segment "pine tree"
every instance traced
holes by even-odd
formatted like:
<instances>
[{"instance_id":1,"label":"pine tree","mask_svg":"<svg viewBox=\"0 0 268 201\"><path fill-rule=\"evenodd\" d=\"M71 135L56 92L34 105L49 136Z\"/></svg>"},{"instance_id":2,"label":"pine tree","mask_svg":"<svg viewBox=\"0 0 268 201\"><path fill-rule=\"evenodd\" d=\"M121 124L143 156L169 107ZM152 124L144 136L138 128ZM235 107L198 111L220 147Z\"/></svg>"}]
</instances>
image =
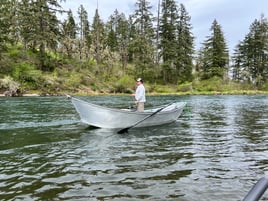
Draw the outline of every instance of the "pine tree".
<instances>
[{"instance_id":1,"label":"pine tree","mask_svg":"<svg viewBox=\"0 0 268 201\"><path fill-rule=\"evenodd\" d=\"M193 59L194 49L194 39L193 35L191 31L190 17L186 10L185 6L182 4L180 4L179 13L179 18L177 28L177 34L178 34L176 46L177 51L175 52L177 53L175 62L176 68L176 76L177 76L176 80L178 80L180 84L181 83L188 81L192 81L193 75L192 77L193 62L192 64Z\"/></svg>"},{"instance_id":2,"label":"pine tree","mask_svg":"<svg viewBox=\"0 0 268 201\"><path fill-rule=\"evenodd\" d=\"M78 10L79 23L78 28L79 32L78 45L78 49L80 61L81 60L89 57L88 53L91 45L90 26L89 28L88 14L83 5L80 5L79 9Z\"/></svg>"},{"instance_id":3,"label":"pine tree","mask_svg":"<svg viewBox=\"0 0 268 201\"><path fill-rule=\"evenodd\" d=\"M62 12L61 7L57 0L37 0L39 1L22 0L20 3L20 7L21 9L19 13L17 18L19 26L20 33L23 39L25 48L28 48L29 45L33 50L38 50L39 54L39 62L40 62L39 66L41 70L52 70L47 61L49 59L46 54L47 49L51 50L56 51L59 39L60 34L59 29L59 21L55 13Z\"/></svg>"},{"instance_id":4,"label":"pine tree","mask_svg":"<svg viewBox=\"0 0 268 201\"><path fill-rule=\"evenodd\" d=\"M129 31L128 29L129 25L127 20L124 14L122 13L120 16L118 23L117 36L117 40L119 51L120 56L122 64L123 70L123 72L125 72L128 62L128 49L130 41L129 35Z\"/></svg>"},{"instance_id":5,"label":"pine tree","mask_svg":"<svg viewBox=\"0 0 268 201\"><path fill-rule=\"evenodd\" d=\"M135 31L136 31L132 42L134 61L136 66L137 74L143 77L148 79L152 77L151 75L153 70L154 58L154 37L153 20L153 16L151 12L151 8L152 8L148 0L138 0L136 4L136 8L137 7L133 16L134 23L133 24L135 27Z\"/></svg>"},{"instance_id":6,"label":"pine tree","mask_svg":"<svg viewBox=\"0 0 268 201\"><path fill-rule=\"evenodd\" d=\"M10 25L10 20L9 20L11 16L9 15L10 11L12 8L12 6L9 0L3 0L1 1L0 10L0 61L2 58L2 54L7 48L7 42L9 42L11 41L9 37L10 29L11 23Z\"/></svg>"},{"instance_id":7,"label":"pine tree","mask_svg":"<svg viewBox=\"0 0 268 201\"><path fill-rule=\"evenodd\" d=\"M260 20L255 20L253 23L250 27L250 31L245 40L245 45L248 50L247 58L248 62L249 71L251 76L252 82L258 86L260 86L265 82L268 80L268 24L267 19L265 19L263 15Z\"/></svg>"},{"instance_id":8,"label":"pine tree","mask_svg":"<svg viewBox=\"0 0 268 201\"><path fill-rule=\"evenodd\" d=\"M92 37L92 45L94 57L98 65L101 64L102 57L102 53L104 50L104 42L105 36L104 29L104 25L101 19L100 18L98 11L98 9L96 9L93 21L91 33Z\"/></svg>"},{"instance_id":9,"label":"pine tree","mask_svg":"<svg viewBox=\"0 0 268 201\"><path fill-rule=\"evenodd\" d=\"M77 29L73 15L71 10L69 10L67 16L68 14L67 19L63 22L62 31L63 38L61 42L62 42L62 44L65 49L66 53L68 57L68 58L72 58L75 52L74 53L75 46L75 42L77 35Z\"/></svg>"},{"instance_id":10,"label":"pine tree","mask_svg":"<svg viewBox=\"0 0 268 201\"><path fill-rule=\"evenodd\" d=\"M212 26L210 30L212 33L204 43L202 49L200 53L202 59L199 59L200 61L201 79L209 79L213 77L217 77L224 78L227 74L229 62L229 56L227 47L223 33L221 27L215 19L212 24Z\"/></svg>"},{"instance_id":11,"label":"pine tree","mask_svg":"<svg viewBox=\"0 0 268 201\"><path fill-rule=\"evenodd\" d=\"M245 82L251 83L257 86L257 87L261 87L264 83L266 83L268 79L268 23L266 18L262 14L260 20L256 20L251 24L249 33L245 37L243 41L238 44L235 50L235 53L233 57L233 66L232 64L233 72L233 78L240 81Z\"/></svg>"},{"instance_id":12,"label":"pine tree","mask_svg":"<svg viewBox=\"0 0 268 201\"><path fill-rule=\"evenodd\" d=\"M163 0L162 3L162 15L160 18L160 34L159 32L160 38L160 54L163 61L162 65L163 77L164 81L167 82L172 82L173 79L174 81L174 75L176 70L175 63L175 59L177 55L177 30L176 26L178 19L178 9L176 4L174 0Z\"/></svg>"},{"instance_id":13,"label":"pine tree","mask_svg":"<svg viewBox=\"0 0 268 201\"><path fill-rule=\"evenodd\" d=\"M108 41L108 45L111 49L112 51L116 51L120 55L120 59L122 63L123 72L125 72L126 67L128 62L128 56L129 38L128 21L127 21L125 16L123 13L119 14L119 13L116 9L114 13L110 18L110 19L108 23L109 29Z\"/></svg>"},{"instance_id":14,"label":"pine tree","mask_svg":"<svg viewBox=\"0 0 268 201\"><path fill-rule=\"evenodd\" d=\"M238 81L242 80L242 69L244 61L243 62L244 58L244 57L242 53L242 49L243 47L240 42L240 44L239 44L235 47L233 56L232 57L232 79L236 81Z\"/></svg>"},{"instance_id":15,"label":"pine tree","mask_svg":"<svg viewBox=\"0 0 268 201\"><path fill-rule=\"evenodd\" d=\"M116 51L118 50L117 37L117 33L119 17L119 13L117 9L114 12L114 14L110 16L110 18L107 24L108 28L108 35L107 44L111 51Z\"/></svg>"}]
</instances>

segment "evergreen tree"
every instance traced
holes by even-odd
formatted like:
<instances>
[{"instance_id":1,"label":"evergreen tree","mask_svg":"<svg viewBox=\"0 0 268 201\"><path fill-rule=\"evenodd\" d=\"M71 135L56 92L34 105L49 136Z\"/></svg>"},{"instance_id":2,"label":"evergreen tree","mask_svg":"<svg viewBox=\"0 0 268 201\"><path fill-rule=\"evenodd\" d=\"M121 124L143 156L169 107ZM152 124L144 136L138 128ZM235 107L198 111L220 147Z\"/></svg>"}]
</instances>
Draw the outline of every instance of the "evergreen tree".
<instances>
[{"instance_id":1,"label":"evergreen tree","mask_svg":"<svg viewBox=\"0 0 268 201\"><path fill-rule=\"evenodd\" d=\"M11 2L8 0L2 0L0 6L0 61L2 58L2 54L7 48L7 44L10 40L9 36L10 30L10 20L9 20L11 16L9 15L10 11L12 8Z\"/></svg>"},{"instance_id":2,"label":"evergreen tree","mask_svg":"<svg viewBox=\"0 0 268 201\"><path fill-rule=\"evenodd\" d=\"M160 18L160 34L159 32L160 38L160 54L162 58L163 62L162 64L163 74L164 81L168 82L172 82L173 79L174 81L174 76L176 69L175 65L175 61L177 54L177 30L176 26L178 19L178 9L176 4L174 0L163 0L162 3L162 15Z\"/></svg>"},{"instance_id":3,"label":"evergreen tree","mask_svg":"<svg viewBox=\"0 0 268 201\"><path fill-rule=\"evenodd\" d=\"M268 78L268 23L266 18L262 14L260 20L256 20L251 24L249 33L248 33L243 41L238 44L235 50L233 57L233 66L232 64L233 72L233 79L254 84L259 87L260 87L267 82Z\"/></svg>"},{"instance_id":4,"label":"evergreen tree","mask_svg":"<svg viewBox=\"0 0 268 201\"><path fill-rule=\"evenodd\" d=\"M234 52L232 59L232 79L238 81L242 79L242 68L244 61L243 50L242 52L243 45L241 45L241 43L239 44L235 47Z\"/></svg>"},{"instance_id":5,"label":"evergreen tree","mask_svg":"<svg viewBox=\"0 0 268 201\"><path fill-rule=\"evenodd\" d=\"M247 50L247 54L248 66L252 82L258 86L260 86L265 82L268 80L268 24L267 19L265 19L263 15L260 20L255 20L251 26L250 27L250 31L245 40L245 46Z\"/></svg>"},{"instance_id":6,"label":"evergreen tree","mask_svg":"<svg viewBox=\"0 0 268 201\"><path fill-rule=\"evenodd\" d=\"M26 52L26 50L30 48L31 44L31 41L33 41L34 35L32 32L34 30L33 27L34 25L32 24L33 20L32 18L33 10L31 7L30 1L28 0L21 0L18 7L20 8L17 17L18 15L18 23L16 26L18 27L20 38L21 36L21 41L23 45L24 49L23 47L24 52ZM34 47L31 48L34 49ZM30 25L29 23L30 21Z\"/></svg>"},{"instance_id":7,"label":"evergreen tree","mask_svg":"<svg viewBox=\"0 0 268 201\"><path fill-rule=\"evenodd\" d=\"M63 23L62 32L63 37L62 42L61 40L63 46L65 49L66 53L68 57L68 58L72 58L74 54L76 35L77 37L77 29L73 15L71 10L68 11L67 21L66 19Z\"/></svg>"},{"instance_id":8,"label":"evergreen tree","mask_svg":"<svg viewBox=\"0 0 268 201\"><path fill-rule=\"evenodd\" d=\"M189 15L186 10L185 6L182 4L180 4L179 12L179 16L177 28L177 34L178 34L176 46L176 53L177 53L175 58L176 72L176 82L178 79L179 83L182 83L186 81L192 81L192 75L193 65L192 63L194 51L194 38L191 32L190 16Z\"/></svg>"},{"instance_id":9,"label":"evergreen tree","mask_svg":"<svg viewBox=\"0 0 268 201\"><path fill-rule=\"evenodd\" d=\"M92 37L91 33L90 24L88 20L86 20L84 26L84 32L85 48L85 53L86 59L89 59L90 57L90 55L89 55L92 43Z\"/></svg>"},{"instance_id":10,"label":"evergreen tree","mask_svg":"<svg viewBox=\"0 0 268 201\"><path fill-rule=\"evenodd\" d=\"M110 18L109 24L110 30L108 37L108 47L110 47L112 51L117 51L120 56L120 59L122 63L123 72L125 72L128 60L128 54L129 38L128 21L127 21L125 16L123 13L119 14L119 13L116 9L114 13Z\"/></svg>"},{"instance_id":11,"label":"evergreen tree","mask_svg":"<svg viewBox=\"0 0 268 201\"><path fill-rule=\"evenodd\" d=\"M133 17L131 14L128 19L128 27L129 33L128 31L128 36L130 43L129 41L128 54L128 58L129 62L133 63L134 59L135 51L133 51L137 48L134 47L134 42L133 42L137 33L133 18Z\"/></svg>"},{"instance_id":12,"label":"evergreen tree","mask_svg":"<svg viewBox=\"0 0 268 201\"><path fill-rule=\"evenodd\" d=\"M204 43L202 49L200 53L202 59L199 59L200 61L201 79L208 79L216 76L217 77L223 78L227 75L229 60L229 56L227 47L221 27L215 19L212 24L211 31L212 33Z\"/></svg>"},{"instance_id":13,"label":"evergreen tree","mask_svg":"<svg viewBox=\"0 0 268 201\"><path fill-rule=\"evenodd\" d=\"M129 31L128 29L129 25L127 20L124 14L122 13L119 18L118 24L117 35L117 41L119 50L120 58L122 63L123 71L125 72L127 66L128 60L128 49L130 41L129 36Z\"/></svg>"},{"instance_id":14,"label":"evergreen tree","mask_svg":"<svg viewBox=\"0 0 268 201\"><path fill-rule=\"evenodd\" d=\"M18 18L20 27L19 28L22 37L26 48L30 46L39 52L39 62L40 62L39 66L41 70L52 70L47 61L48 59L46 53L46 49L56 51L59 39L60 34L59 29L59 21L57 18L56 13L61 11L61 7L57 0L37 0L39 1L22 0L20 6L22 9L20 13Z\"/></svg>"},{"instance_id":15,"label":"evergreen tree","mask_svg":"<svg viewBox=\"0 0 268 201\"><path fill-rule=\"evenodd\" d=\"M107 24L108 28L108 35L107 44L111 51L115 51L118 50L117 39L117 33L119 18L119 16L120 18L119 13L117 9L114 12L114 14L110 16L110 18Z\"/></svg>"},{"instance_id":16,"label":"evergreen tree","mask_svg":"<svg viewBox=\"0 0 268 201\"><path fill-rule=\"evenodd\" d=\"M81 61L84 57L88 58L88 55L89 49L91 45L91 40L89 23L88 18L88 14L83 5L80 5L79 9L78 10L79 24L78 28L79 32L78 45L78 47L79 57Z\"/></svg>"},{"instance_id":17,"label":"evergreen tree","mask_svg":"<svg viewBox=\"0 0 268 201\"><path fill-rule=\"evenodd\" d=\"M164 81L177 84L178 82L181 83L192 80L192 62L194 50L193 43L194 39L191 32L190 17L187 12L183 4L180 4L180 7L177 6L174 0L164 0L162 3L162 15L160 21L160 41L161 54L163 61L163 73Z\"/></svg>"},{"instance_id":18,"label":"evergreen tree","mask_svg":"<svg viewBox=\"0 0 268 201\"><path fill-rule=\"evenodd\" d=\"M104 25L101 19L100 18L98 11L98 9L96 9L93 21L91 34L92 38L92 45L94 57L98 65L101 64L102 56L102 52L103 52L105 47L104 46L105 35L104 30Z\"/></svg>"},{"instance_id":19,"label":"evergreen tree","mask_svg":"<svg viewBox=\"0 0 268 201\"><path fill-rule=\"evenodd\" d=\"M134 23L135 29L135 35L132 42L133 51L135 66L136 64L137 74L145 78L145 77L149 78L153 77L151 75L153 71L154 57L154 37L153 20L153 16L151 12L151 8L149 1L145 0L138 0L136 3L136 7L135 13L133 16Z\"/></svg>"}]
</instances>

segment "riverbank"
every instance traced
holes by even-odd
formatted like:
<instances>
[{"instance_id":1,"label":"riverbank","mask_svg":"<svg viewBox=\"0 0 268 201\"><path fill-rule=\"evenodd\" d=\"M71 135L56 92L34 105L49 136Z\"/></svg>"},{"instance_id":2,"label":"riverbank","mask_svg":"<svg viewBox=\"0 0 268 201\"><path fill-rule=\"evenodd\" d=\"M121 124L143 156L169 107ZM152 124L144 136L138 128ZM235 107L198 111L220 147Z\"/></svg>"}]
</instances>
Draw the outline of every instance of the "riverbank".
<instances>
[{"instance_id":1,"label":"riverbank","mask_svg":"<svg viewBox=\"0 0 268 201\"><path fill-rule=\"evenodd\" d=\"M268 91L252 90L236 90L232 91L226 91L222 92L218 91L203 91L179 92L164 93L154 92L148 92L147 95L150 96L157 96L176 95L263 95L261 94L266 95L268 94ZM107 96L105 95L115 96L119 95L126 96L130 94L124 93L101 93L99 92L89 93L86 91L80 91L76 93L66 93L52 94L48 94L30 93L23 94L20 96L17 97L26 97L53 96L64 96L67 94L69 94L73 96ZM0 94L0 97L6 97L4 93Z\"/></svg>"},{"instance_id":2,"label":"riverbank","mask_svg":"<svg viewBox=\"0 0 268 201\"><path fill-rule=\"evenodd\" d=\"M38 97L42 95L37 94L24 94L20 96L17 97ZM0 94L0 97L8 97L4 94Z\"/></svg>"}]
</instances>

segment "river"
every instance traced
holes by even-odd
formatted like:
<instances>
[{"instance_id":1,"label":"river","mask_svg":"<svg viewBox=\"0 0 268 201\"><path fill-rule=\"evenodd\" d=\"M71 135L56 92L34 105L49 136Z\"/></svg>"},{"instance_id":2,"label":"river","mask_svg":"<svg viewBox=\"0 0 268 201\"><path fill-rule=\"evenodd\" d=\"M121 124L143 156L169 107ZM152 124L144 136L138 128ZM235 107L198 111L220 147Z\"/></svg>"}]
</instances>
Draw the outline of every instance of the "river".
<instances>
[{"instance_id":1,"label":"river","mask_svg":"<svg viewBox=\"0 0 268 201\"><path fill-rule=\"evenodd\" d=\"M0 98L0 200L93 200L133 201L140 200L165 201L231 201L242 200L254 184L262 177L268 174L268 95L226 95L200 96L147 96L147 106L159 105L177 101L187 101L187 106L180 118L172 124L144 129L131 128L128 134L121 135L111 130L105 129L93 129L81 123L79 117L69 99L62 97L42 97ZM98 96L82 98L95 103L112 107L129 107L132 103L131 98L124 96ZM263 198L268 200L267 191Z\"/></svg>"}]
</instances>

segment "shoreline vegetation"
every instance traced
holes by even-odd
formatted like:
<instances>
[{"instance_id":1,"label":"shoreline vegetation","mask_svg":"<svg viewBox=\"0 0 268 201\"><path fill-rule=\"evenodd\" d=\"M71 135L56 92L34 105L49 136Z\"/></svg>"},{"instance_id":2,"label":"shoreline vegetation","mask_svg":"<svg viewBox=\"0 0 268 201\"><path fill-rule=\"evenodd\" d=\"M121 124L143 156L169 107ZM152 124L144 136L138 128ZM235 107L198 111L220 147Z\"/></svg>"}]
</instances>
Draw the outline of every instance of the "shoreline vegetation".
<instances>
[{"instance_id":1,"label":"shoreline vegetation","mask_svg":"<svg viewBox=\"0 0 268 201\"><path fill-rule=\"evenodd\" d=\"M68 12L64 19L59 20L57 14L62 14L61 6L53 1L16 1L6 1L0 10L0 96L14 97L31 96L63 96L67 94L75 96L127 95L135 91L135 80L140 76L145 82L147 95L210 95L245 94L268 94L268 20L263 14L252 22L247 35L241 36L241 40L231 54L225 39L223 30L217 19L213 20L209 33L199 49L195 48L190 15L183 4L178 4L174 1L166 2L159 6L162 15L152 16L150 2L137 0L135 12L128 16L116 10L106 21L102 20L97 8L91 23L89 20L85 8L81 5L78 11L79 18L74 17L72 11Z\"/></svg>"},{"instance_id":2,"label":"shoreline vegetation","mask_svg":"<svg viewBox=\"0 0 268 201\"><path fill-rule=\"evenodd\" d=\"M172 95L176 96L191 95L268 95L268 91L254 90L235 90L231 91L204 91L196 92L198 91L178 92L161 93L155 92L147 92L147 96L167 96ZM75 96L127 96L131 95L128 93L103 93L99 92L89 93L86 91L80 91L76 93L72 93L66 92L67 93L49 94L44 94L37 92L31 93L27 93L16 96L11 96L15 98L18 97L33 97L60 96L64 96L68 95ZM4 93L0 93L0 97L11 97L4 94Z\"/></svg>"},{"instance_id":3,"label":"shoreline vegetation","mask_svg":"<svg viewBox=\"0 0 268 201\"><path fill-rule=\"evenodd\" d=\"M31 96L62 96L67 94L75 96L127 95L135 91L135 80L140 76L145 82L147 95L217 95L240 94L268 94L268 54L267 50L268 32L268 20L262 15L250 25L249 33L242 39L234 50L234 54L230 55L221 26L216 19L212 22L210 33L199 50L194 49L194 36L191 31L190 16L183 4L177 5L172 0L167 7L164 3L161 7L163 15L158 16L159 24L154 28L154 20L150 14L150 6L142 6L145 1L137 1L137 6L134 15L129 19L123 14L116 12L106 22L102 21L97 8L92 23L88 21L87 12L81 4L79 17L80 21L76 21L71 10L63 21L57 20L56 12L60 5L55 5L49 1L42 1L41 5L30 1L14 4L7 2L4 7L0 8L0 52L0 96L14 97ZM28 19L29 15L27 11L35 11L30 15L32 19ZM13 11L18 11L14 16ZM23 9L25 12L18 12Z\"/></svg>"}]
</instances>

